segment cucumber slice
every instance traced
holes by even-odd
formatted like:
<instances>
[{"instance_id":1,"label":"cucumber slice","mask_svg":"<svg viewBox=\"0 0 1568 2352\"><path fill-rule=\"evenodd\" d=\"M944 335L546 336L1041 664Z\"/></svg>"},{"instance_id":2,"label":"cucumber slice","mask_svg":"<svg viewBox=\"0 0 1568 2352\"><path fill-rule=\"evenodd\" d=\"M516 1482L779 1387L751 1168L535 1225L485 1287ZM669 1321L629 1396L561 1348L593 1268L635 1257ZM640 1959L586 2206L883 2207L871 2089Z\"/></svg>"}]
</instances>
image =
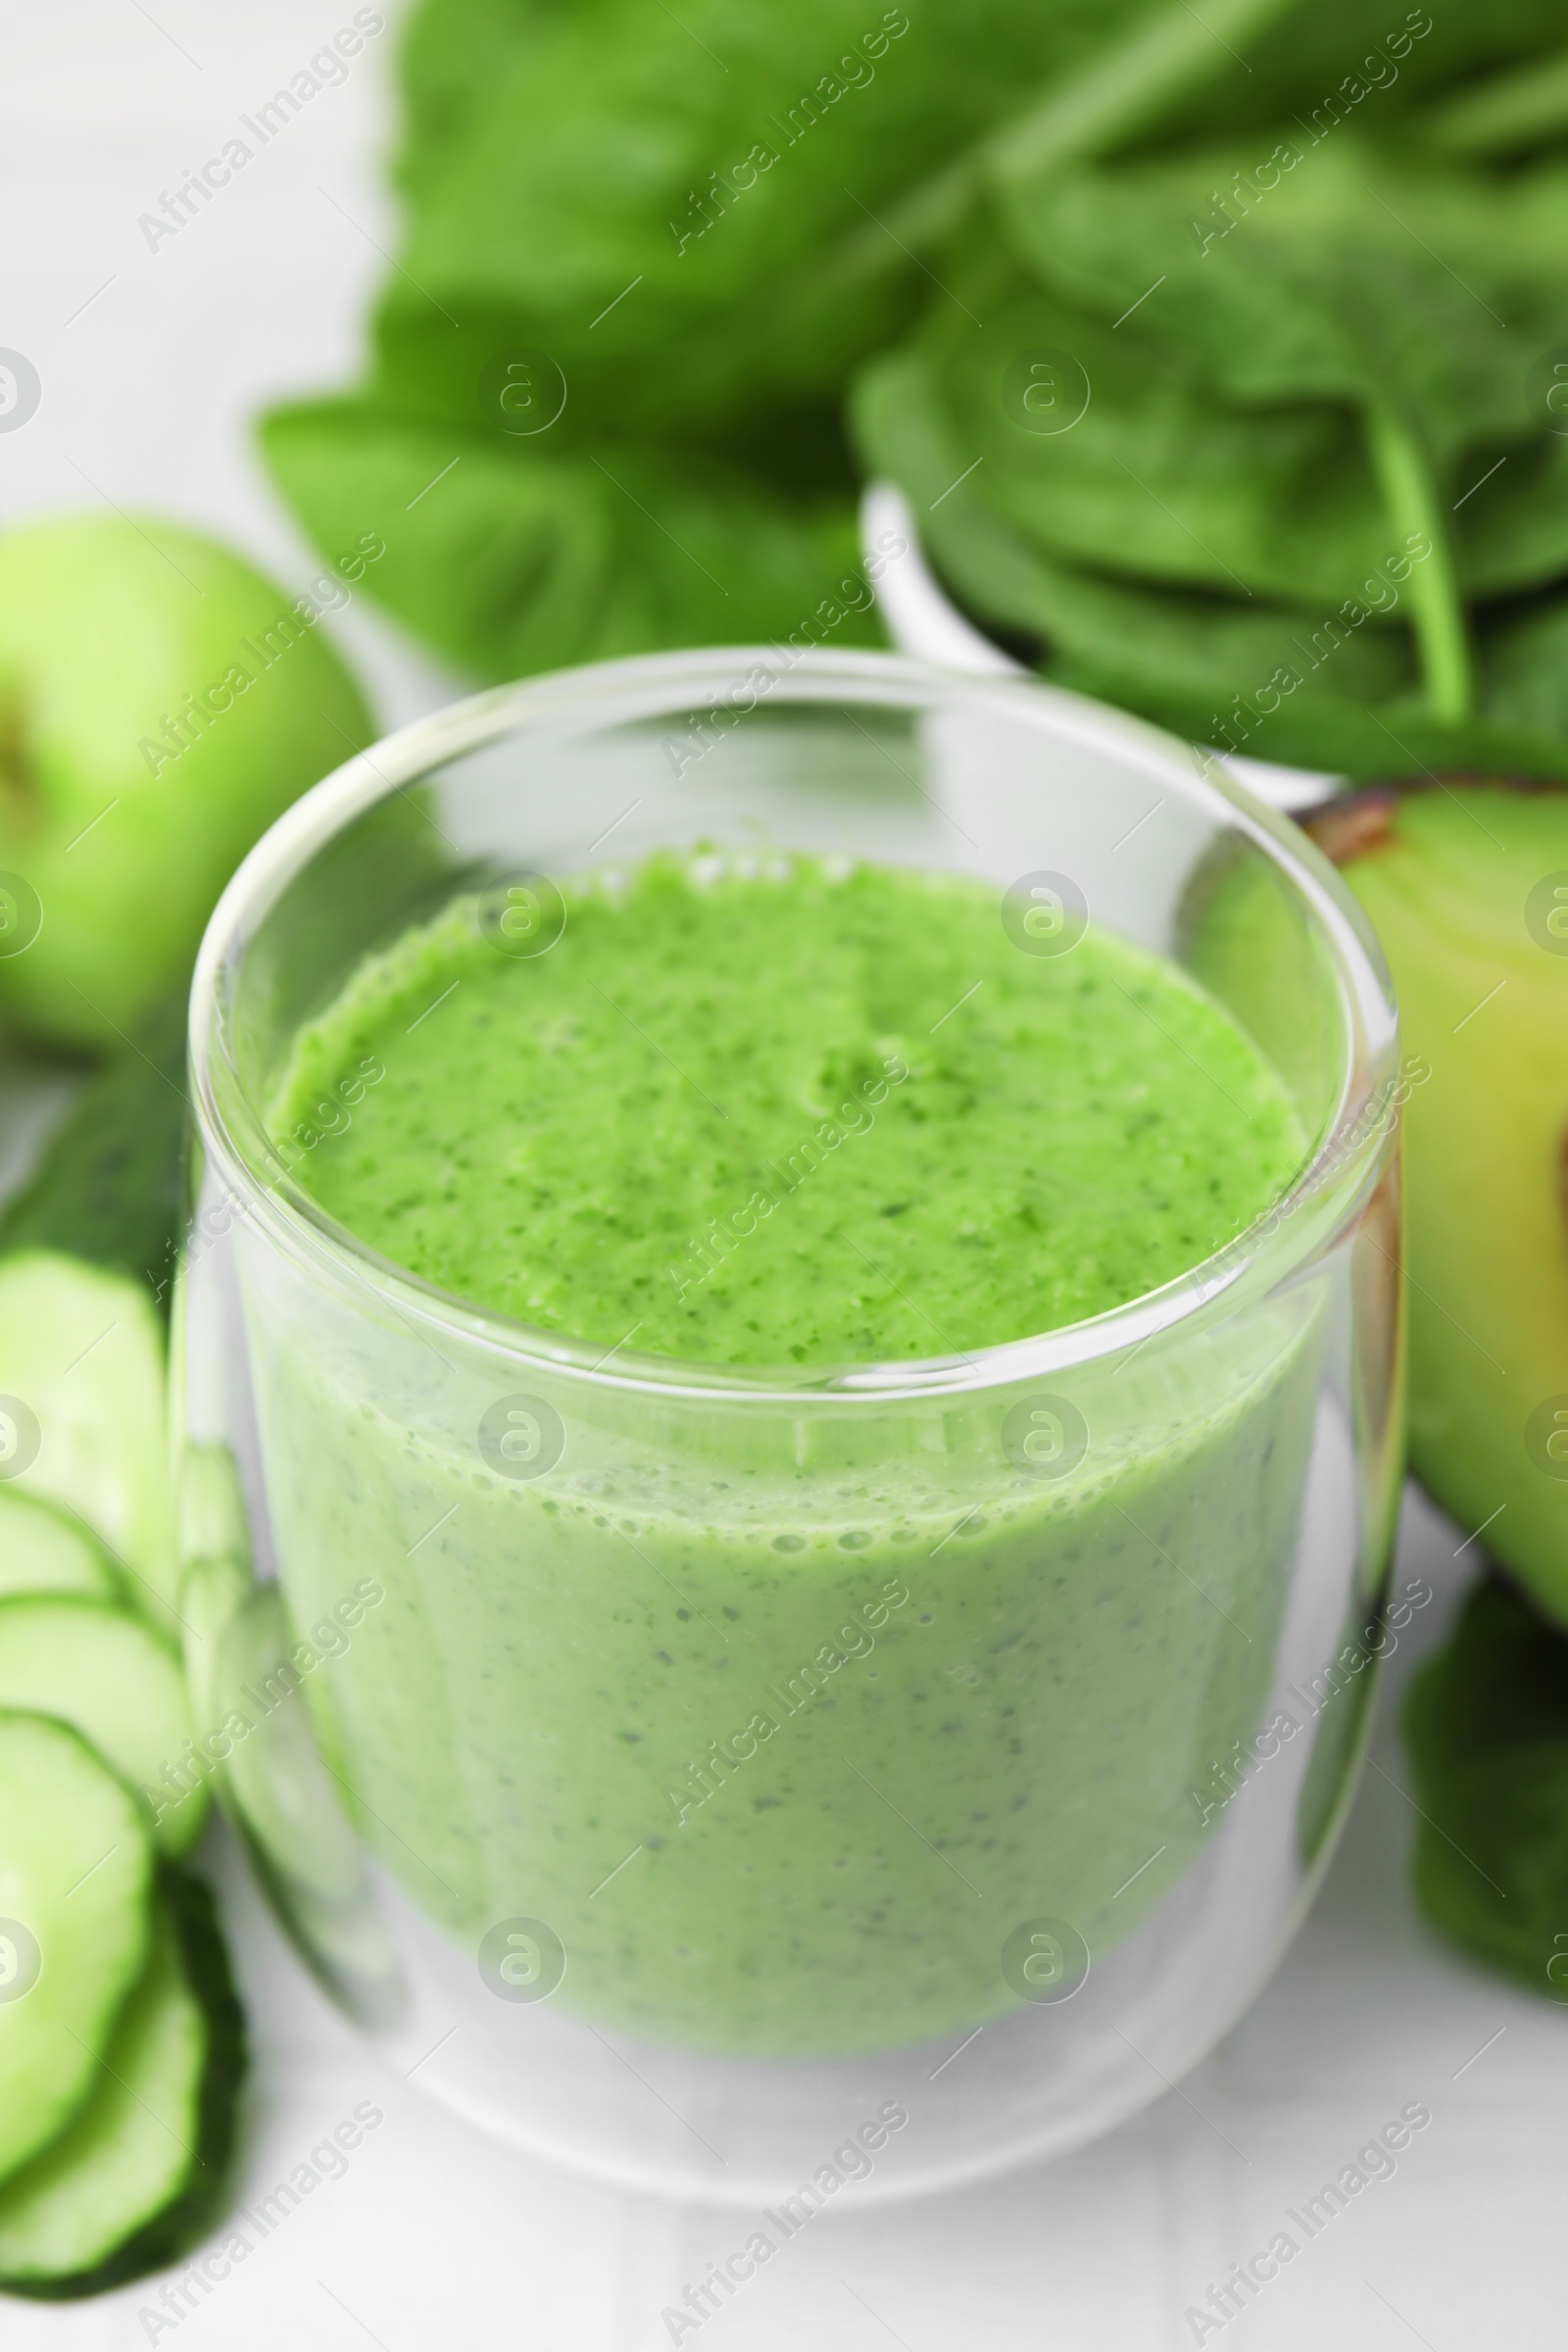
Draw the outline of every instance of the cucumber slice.
<instances>
[{"instance_id":1,"label":"cucumber slice","mask_svg":"<svg viewBox=\"0 0 1568 2352\"><path fill-rule=\"evenodd\" d=\"M172 1629L175 1596L169 1496L165 1369L161 1327L146 1288L124 1277L49 1250L30 1250L0 1259L0 1484L76 1512L99 1537L123 1570L135 1604L165 1631Z\"/></svg>"},{"instance_id":2,"label":"cucumber slice","mask_svg":"<svg viewBox=\"0 0 1568 2352\"><path fill-rule=\"evenodd\" d=\"M59 1717L76 1729L142 1796L152 1813L155 1837L167 1852L187 1852L203 1826L207 1807L206 1779L192 1759L190 1721L179 1664L161 1641L126 1611L85 1598L48 1597L0 1600L0 1705Z\"/></svg>"},{"instance_id":3,"label":"cucumber slice","mask_svg":"<svg viewBox=\"0 0 1568 2352\"><path fill-rule=\"evenodd\" d=\"M279 1663L290 1655L293 1639L275 1583L258 1588L228 1622L217 1646L214 1721L221 1720L218 1708L235 1708L255 1726L228 1758L223 1792L226 1808L245 1840L251 1860L305 1960L341 2004L366 2023L387 2024L399 2013L405 1997L402 1978L370 1892L362 1846L344 1810L341 1785L322 1760L321 1726L313 1720L300 1683L275 1699ZM256 1719L259 1692L266 1710Z\"/></svg>"},{"instance_id":4,"label":"cucumber slice","mask_svg":"<svg viewBox=\"0 0 1568 2352\"><path fill-rule=\"evenodd\" d=\"M98 1543L80 1522L6 1487L0 1487L0 1599L17 1594L70 1593L117 1603L123 1597L116 1574Z\"/></svg>"},{"instance_id":5,"label":"cucumber slice","mask_svg":"<svg viewBox=\"0 0 1568 2352\"><path fill-rule=\"evenodd\" d=\"M185 1679L192 1708L205 1726L221 1727L235 1701L224 1702L220 1693L220 1647L227 1628L255 1592L248 1516L235 1461L228 1446L185 1441L179 1451L175 1481L179 1600ZM176 1353L181 1322L174 1323Z\"/></svg>"},{"instance_id":6,"label":"cucumber slice","mask_svg":"<svg viewBox=\"0 0 1568 2352\"><path fill-rule=\"evenodd\" d=\"M182 1571L194 1559L228 1555L250 1566L251 1541L248 1513L232 1449L221 1444L187 1441L180 1449L175 1487L178 1559Z\"/></svg>"},{"instance_id":7,"label":"cucumber slice","mask_svg":"<svg viewBox=\"0 0 1568 2352\"><path fill-rule=\"evenodd\" d=\"M0 2188L0 2289L39 2299L65 2299L94 2293L163 2267L203 2232L224 2187L234 2134L235 2095L245 2065L243 2023L209 1895L197 1882L171 1874L155 1906L150 1965L122 2010L91 2098L57 2139Z\"/></svg>"},{"instance_id":8,"label":"cucumber slice","mask_svg":"<svg viewBox=\"0 0 1568 2352\"><path fill-rule=\"evenodd\" d=\"M90 2094L124 1997L143 1971L147 1954L154 1841L140 1801L68 1725L36 1715L0 1714L0 2181L14 2174L62 2131Z\"/></svg>"}]
</instances>

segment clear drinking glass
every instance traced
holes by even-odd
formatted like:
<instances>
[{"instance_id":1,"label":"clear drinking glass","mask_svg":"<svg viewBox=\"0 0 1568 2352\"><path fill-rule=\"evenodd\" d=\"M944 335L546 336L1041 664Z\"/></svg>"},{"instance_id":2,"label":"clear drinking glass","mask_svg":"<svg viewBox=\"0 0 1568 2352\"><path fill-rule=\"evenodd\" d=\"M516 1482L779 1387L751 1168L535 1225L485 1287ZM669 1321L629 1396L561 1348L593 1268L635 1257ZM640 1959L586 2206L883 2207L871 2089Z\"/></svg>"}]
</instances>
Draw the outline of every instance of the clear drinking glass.
<instances>
[{"instance_id":1,"label":"clear drinking glass","mask_svg":"<svg viewBox=\"0 0 1568 2352\"><path fill-rule=\"evenodd\" d=\"M1364 1746L1399 1467L1396 1021L1382 961L1350 899L1305 840L1183 746L1129 718L1038 684L957 677L903 660L783 650L615 662L488 693L406 730L318 785L254 850L212 919L194 988L195 1200L176 1328L184 1409L180 1540L199 1746L285 1923L324 1982L432 2095L517 2143L619 2182L768 2208L770 2237L855 2181L858 2200L926 2188L1082 2142L1152 2098L1223 2034L1260 1985L1313 1895ZM349 1123L380 1065L354 1068L285 1140L261 1119L293 1037L374 947L478 887L499 953L548 952L556 877L631 863L661 847L750 861L797 851L950 869L988 880L1023 953L1068 953L1089 919L1186 962L1250 1030L1293 1087L1312 1150L1288 1198L1210 1262L1114 1313L963 1357L766 1372L593 1349L449 1297L378 1256L316 1206L294 1172Z\"/></svg>"}]
</instances>

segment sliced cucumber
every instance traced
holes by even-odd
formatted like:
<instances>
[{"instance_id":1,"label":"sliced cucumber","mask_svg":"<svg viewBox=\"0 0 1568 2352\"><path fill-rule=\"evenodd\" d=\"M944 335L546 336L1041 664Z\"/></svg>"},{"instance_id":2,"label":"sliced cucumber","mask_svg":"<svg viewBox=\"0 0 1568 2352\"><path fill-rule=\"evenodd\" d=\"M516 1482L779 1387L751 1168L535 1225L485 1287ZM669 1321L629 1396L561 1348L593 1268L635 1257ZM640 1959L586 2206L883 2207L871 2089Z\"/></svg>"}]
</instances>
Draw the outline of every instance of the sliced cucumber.
<instances>
[{"instance_id":1,"label":"sliced cucumber","mask_svg":"<svg viewBox=\"0 0 1568 2352\"><path fill-rule=\"evenodd\" d=\"M0 1600L0 1705L59 1717L75 1728L143 1797L151 1808L157 1839L169 1853L186 1853L203 1827L207 1806L206 1778L193 1760L192 1731L179 1665L163 1642L125 1610L84 1598L49 1597Z\"/></svg>"},{"instance_id":2,"label":"sliced cucumber","mask_svg":"<svg viewBox=\"0 0 1568 2352\"><path fill-rule=\"evenodd\" d=\"M119 1581L99 1543L81 1523L8 1487L0 1486L0 1599L17 1594L72 1593L117 1603L123 1597Z\"/></svg>"},{"instance_id":3,"label":"sliced cucumber","mask_svg":"<svg viewBox=\"0 0 1568 2352\"><path fill-rule=\"evenodd\" d=\"M185 1441L179 1449L175 1486L180 1615L185 1675L191 1705L204 1726L221 1727L236 1700L220 1698L220 1663L224 1633L255 1592L249 1524L237 1465L227 1445ZM182 1323L176 1319L174 1328L176 1350Z\"/></svg>"},{"instance_id":4,"label":"sliced cucumber","mask_svg":"<svg viewBox=\"0 0 1568 2352\"><path fill-rule=\"evenodd\" d=\"M245 1499L232 1450L224 1444L185 1442L180 1448L176 1487L177 1552L182 1571L192 1559L231 1556L250 1566L251 1536Z\"/></svg>"},{"instance_id":5,"label":"sliced cucumber","mask_svg":"<svg viewBox=\"0 0 1568 2352\"><path fill-rule=\"evenodd\" d=\"M0 1258L0 1480L12 1489L74 1510L94 1530L125 1572L131 1598L165 1631L172 1627L175 1594L169 1493L163 1335L147 1289L127 1278L54 1251L38 1250ZM8 1399L24 1408L18 1417Z\"/></svg>"},{"instance_id":6,"label":"sliced cucumber","mask_svg":"<svg viewBox=\"0 0 1568 2352\"><path fill-rule=\"evenodd\" d=\"M0 2289L40 2299L64 2299L93 2293L162 2267L202 2232L223 2188L233 2138L235 2093L245 2068L243 2025L207 1890L172 1872L154 1907L153 1946L148 1968L124 2007L89 2101L52 2144L0 2188Z\"/></svg>"},{"instance_id":7,"label":"sliced cucumber","mask_svg":"<svg viewBox=\"0 0 1568 2352\"><path fill-rule=\"evenodd\" d=\"M154 1839L140 1801L67 1724L32 1714L0 1714L0 2181L15 2173L62 2131L90 2094L123 2000L143 1971L147 1954Z\"/></svg>"},{"instance_id":8,"label":"sliced cucumber","mask_svg":"<svg viewBox=\"0 0 1568 2352\"><path fill-rule=\"evenodd\" d=\"M369 1888L363 1848L344 1811L341 1785L322 1760L323 1740L299 1682L256 1719L257 1691L266 1692L294 1643L276 1584L261 1586L227 1623L218 1646L214 1721L219 1707L235 1707L254 1727L228 1758L223 1796L256 1868L308 1963L340 2002L367 2023L385 2023L398 2013L404 1996L402 1979Z\"/></svg>"},{"instance_id":9,"label":"sliced cucumber","mask_svg":"<svg viewBox=\"0 0 1568 2352\"><path fill-rule=\"evenodd\" d=\"M246 1606L255 1591L247 1566L230 1554L191 1559L182 1574L180 1608L185 1627L182 1647L185 1681L190 1706L202 1726L224 1731L225 1737L214 1743L233 1750L226 1737L235 1727L228 1721L237 1704L232 1694L225 1694L220 1670L223 1640L232 1621ZM240 1716L240 1729L247 1727L252 1719L248 1711Z\"/></svg>"}]
</instances>

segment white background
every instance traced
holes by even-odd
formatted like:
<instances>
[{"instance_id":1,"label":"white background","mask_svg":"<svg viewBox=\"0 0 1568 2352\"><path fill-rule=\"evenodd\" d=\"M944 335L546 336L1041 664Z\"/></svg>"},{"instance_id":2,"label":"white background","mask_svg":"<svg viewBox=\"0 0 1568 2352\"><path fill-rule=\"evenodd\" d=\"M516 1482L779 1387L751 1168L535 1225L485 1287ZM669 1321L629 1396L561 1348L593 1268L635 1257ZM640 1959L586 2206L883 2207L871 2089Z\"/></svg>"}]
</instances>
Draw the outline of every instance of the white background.
<instances>
[{"instance_id":1,"label":"white background","mask_svg":"<svg viewBox=\"0 0 1568 2352\"><path fill-rule=\"evenodd\" d=\"M1225 2352L1560 2350L1567 2334L1560 2251L1568 2203L1568 2017L1451 1957L1415 1920L1406 1887L1413 1817L1393 1723L1408 1668L1439 1637L1474 1552L1417 1502L1407 1508L1398 1577L1425 1575L1440 1594L1407 1633L1387 1683L1374 1763L1321 1901L1271 1987L1214 2057L1140 2118L1080 2156L914 2207L855 2216L851 2193L701 2330L701 2352L874 2352L1014 2346L1049 2352L1170 2352L1194 2340L1182 2313L1408 2100L1426 2101L1433 2126L1224 2332ZM0 518L103 503L175 516L228 538L296 586L316 568L254 456L249 421L269 399L341 384L356 368L363 315L395 230L377 166L390 120L391 26L175 238L149 252L136 220L351 18L353 0L13 0L0 40L0 153L6 230L0 342L30 357L44 384L38 415L0 441ZM199 2310L155 2339L185 2352L353 2352L354 2347L640 2352L668 2343L660 2310L736 2241L736 2218L611 2195L547 2171L474 2136L387 2071L317 1994L269 1925L231 1853L213 1848L251 2019L254 2052L241 2196L266 2193L365 2099L385 2113L339 2180L326 2182ZM109 2352L146 2343L160 2279L79 2307L0 2304L0 2342L11 2352ZM448 697L454 686L359 606L336 622L390 724Z\"/></svg>"}]
</instances>

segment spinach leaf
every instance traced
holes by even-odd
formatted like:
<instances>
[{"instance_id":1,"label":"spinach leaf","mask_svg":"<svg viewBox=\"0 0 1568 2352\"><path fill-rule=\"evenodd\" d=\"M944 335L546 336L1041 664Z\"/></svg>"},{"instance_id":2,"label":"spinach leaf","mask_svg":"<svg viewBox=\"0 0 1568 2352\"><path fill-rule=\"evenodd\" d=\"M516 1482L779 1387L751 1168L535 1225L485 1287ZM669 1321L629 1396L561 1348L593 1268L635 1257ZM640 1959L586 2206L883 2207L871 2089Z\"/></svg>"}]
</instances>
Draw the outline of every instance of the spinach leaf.
<instances>
[{"instance_id":1,"label":"spinach leaf","mask_svg":"<svg viewBox=\"0 0 1568 2352\"><path fill-rule=\"evenodd\" d=\"M1425 120L1436 94L1458 104L1486 76L1512 79L1519 58L1532 59L1520 75L1540 76L1535 53L1560 50L1563 28L1559 0L1490 0L1487 7L1408 7L1400 0L1385 9L1369 10L1365 0L1318 0L1318 4L1291 9L1231 46L1236 54L1220 57L1200 95L1185 98L1159 125L1167 136L1188 138L1210 133L1216 125L1264 126L1300 117L1321 126L1359 118L1362 107L1375 110L1374 121L1401 128L1411 117Z\"/></svg>"},{"instance_id":2,"label":"spinach leaf","mask_svg":"<svg viewBox=\"0 0 1568 2352\"><path fill-rule=\"evenodd\" d=\"M848 497L793 501L735 465L639 444L548 448L546 436L506 447L483 435L368 403L343 401L275 412L264 427L264 446L275 475L330 545L354 517L389 516L377 589L396 612L462 668L498 677L669 644L747 642L786 635L816 617L815 631L841 647L874 640L877 632L859 561L854 507Z\"/></svg>"},{"instance_id":3,"label":"spinach leaf","mask_svg":"<svg viewBox=\"0 0 1568 2352\"><path fill-rule=\"evenodd\" d=\"M914 507L924 539L952 593L985 625L1033 643L1046 676L1136 711L1195 741L1241 750L1252 756L1366 778L1419 766L1476 766L1535 775L1561 774L1565 750L1542 706L1519 693L1516 673L1530 654L1508 656L1518 622L1506 623L1483 644L1482 715L1459 723L1433 717L1422 702L1413 649L1404 628L1381 625L1365 598L1328 607L1140 587L1105 570L1057 561L985 496L966 444L956 432L925 354L906 349L860 373L852 402L858 436L868 466L900 482Z\"/></svg>"},{"instance_id":4,"label":"spinach leaf","mask_svg":"<svg viewBox=\"0 0 1568 2352\"><path fill-rule=\"evenodd\" d=\"M1568 130L1568 53L1559 53L1496 74L1478 86L1466 86L1423 121L1422 131L1434 146L1459 155L1511 155L1561 138Z\"/></svg>"},{"instance_id":5,"label":"spinach leaf","mask_svg":"<svg viewBox=\"0 0 1568 2352\"><path fill-rule=\"evenodd\" d=\"M931 313L914 340L932 359L955 430L972 459L984 460L984 494L1047 551L1151 580L1334 604L1357 591L1399 546L1364 434L1347 406L1303 399L1247 407L1213 389L1192 350L1138 331L1136 318L1118 329L1021 281L986 301L979 329L943 307ZM1448 525L1458 588L1471 600L1543 585L1568 571L1568 435L1506 447L1483 442L1455 467L1460 489ZM1019 373L1030 353L1064 350L1085 370L1091 391L1087 410L1069 432L1041 433L1020 406ZM965 278L955 272L952 282L971 301Z\"/></svg>"},{"instance_id":6,"label":"spinach leaf","mask_svg":"<svg viewBox=\"0 0 1568 2352\"><path fill-rule=\"evenodd\" d=\"M1454 530L1455 560L1462 588L1472 598L1487 599L1544 585L1568 573L1568 437L1551 437L1500 452L1482 444L1472 455L1473 479L1460 493Z\"/></svg>"},{"instance_id":7,"label":"spinach leaf","mask_svg":"<svg viewBox=\"0 0 1568 2352\"><path fill-rule=\"evenodd\" d=\"M1488 436L1524 441L1532 431L1523 376L1540 344L1568 329L1568 171L1554 165L1508 183L1412 155L1392 155L1348 125L1315 149L1309 133L1286 123L1261 165L1232 143L1138 164L1008 179L999 198L1007 233L1019 255L1048 286L1113 319L1139 299L1141 330L1195 354L1214 388L1246 404L1304 398L1396 409L1419 428L1430 455L1447 465L1457 452Z\"/></svg>"},{"instance_id":8,"label":"spinach leaf","mask_svg":"<svg viewBox=\"0 0 1568 2352\"><path fill-rule=\"evenodd\" d=\"M406 126L396 165L408 232L376 313L368 377L354 398L284 408L263 430L272 468L316 537L378 526L388 546L374 593L464 666L487 674L661 644L790 633L850 576L856 466L839 416L853 371L917 331L939 364L941 400L1022 567L1021 604L1052 612L1057 662L1087 634L1108 660L1116 574L1168 600L1121 621L1152 636L1096 676L1188 662L1175 647L1197 637L1202 691L1250 665L1222 648L1285 635L1355 591L1390 540L1422 529L1436 552L1414 577L1390 644L1365 657L1381 693L1457 721L1485 695L1459 600L1544 586L1568 569L1567 456L1521 416L1487 308L1540 339L1562 281L1561 180L1487 181L1437 157L1445 107L1477 65L1504 71L1561 41L1555 0L1495 0L1485 13L1394 15L1370 47L1360 0L1067 0L1022 15L992 0L877 8L862 0L691 0L678 11L610 0L423 0L403 47ZM1060 333L1092 349L1099 404L1077 437L1025 442L996 411L993 357L1007 340ZM1264 132L1301 141L1302 168L1222 240L1212 180L1250 186ZM543 369L565 397L560 417L532 436L503 430L496 371ZM1357 656L1298 695L1296 707L1358 706ZM1366 224L1368 173L1415 216ZM997 313L964 293L971 267L991 273ZM1093 626L1071 613L1079 574L1095 580ZM1186 220L1209 210L1209 268ZM1251 637L1223 600L1259 605ZM969 532L967 496L937 529ZM852 608L841 643L875 633ZM1130 325L1120 314L1160 277ZM1407 156L1383 152L1402 124Z\"/></svg>"},{"instance_id":9,"label":"spinach leaf","mask_svg":"<svg viewBox=\"0 0 1568 2352\"><path fill-rule=\"evenodd\" d=\"M915 339L950 425L959 469L973 465L975 490L1045 553L1156 583L1197 587L1249 600L1258 595L1338 606L1395 550L1362 437L1344 408L1307 400L1247 408L1216 393L1196 354L1139 332L1136 319L1118 328L1018 277L1000 290L954 270L950 280L983 321L978 327L946 306L935 307ZM1041 387L1026 380L1034 364L1050 378L1056 363L1038 355L1065 354L1083 372L1084 413L1064 430L1041 430L1060 419L1032 406ZM1062 384L1064 416L1075 395Z\"/></svg>"},{"instance_id":10,"label":"spinach leaf","mask_svg":"<svg viewBox=\"0 0 1568 2352\"><path fill-rule=\"evenodd\" d=\"M788 9L695 0L672 14L637 0L599 0L581 15L537 7L521 17L487 84L434 135L417 117L399 171L412 201L407 242L379 318L377 388L398 391L411 370L439 365L442 342L476 319L496 340L543 347L565 373L574 409L614 438L693 443L808 404L836 402L848 368L899 331L930 280L877 222L908 183L968 147L1026 88L1051 77L1141 7L1141 0L1080 1L1024 16L995 4L910 13L870 0L794 0ZM419 21L418 56L465 42L472 0L436 0ZM833 267L833 249L863 232L878 254L873 271Z\"/></svg>"},{"instance_id":11,"label":"spinach leaf","mask_svg":"<svg viewBox=\"0 0 1568 2352\"><path fill-rule=\"evenodd\" d=\"M1527 600L1488 615L1480 650L1489 710L1499 723L1568 744L1568 597L1560 594L1547 600ZM1568 756L1559 756L1558 776L1568 764Z\"/></svg>"},{"instance_id":12,"label":"spinach leaf","mask_svg":"<svg viewBox=\"0 0 1568 2352\"><path fill-rule=\"evenodd\" d=\"M1415 1883L1420 1905L1432 1923L1466 1951L1549 1998L1568 2001L1568 1638L1542 1619L1511 1584L1493 1574L1472 1591L1446 1648L1422 1670L1405 1704L1404 1731L1423 1823L1416 1838Z\"/></svg>"},{"instance_id":13,"label":"spinach leaf","mask_svg":"<svg viewBox=\"0 0 1568 2352\"><path fill-rule=\"evenodd\" d=\"M1210 27L1266 24L1303 0L1214 0L1206 26L1177 0L1071 0L1022 15L992 0L913 13L848 0L796 0L788 9L698 0L674 13L634 0L595 0L571 12L547 0L425 0L405 49L411 119L397 172L410 206L407 242L378 312L369 380L356 402L306 404L270 417L263 441L279 479L317 539L329 539L346 508L388 541L373 592L466 666L488 671L664 643L787 632L842 578L855 483L835 415L850 369L907 326L931 278L891 216L955 170L968 192L997 123L1051 116L1093 150L1211 78L1228 54ZM565 381L569 427L495 448L493 369L542 354ZM486 545L483 497L424 489L458 452L495 494L496 544ZM668 533L723 587L698 590L670 560ZM637 509L616 513L594 463L622 479ZM422 435L435 462L417 481L411 462Z\"/></svg>"},{"instance_id":14,"label":"spinach leaf","mask_svg":"<svg viewBox=\"0 0 1568 2352\"><path fill-rule=\"evenodd\" d=\"M1203 151L1138 167L1007 178L1000 196L1012 242L1048 284L1109 315L1138 305L1142 334L1163 338L1197 364L1215 391L1246 405L1316 399L1356 414L1393 544L1420 537L1431 551L1411 579L1408 599L1433 713L1454 721L1470 714L1475 696L1450 523L1463 453L1476 444L1526 440L1532 432L1520 358L1560 337L1568 318L1563 273L1568 177L1556 169L1503 189L1436 164L1392 158L1345 126L1314 152L1311 133L1280 138L1267 161L1248 173L1224 151Z\"/></svg>"}]
</instances>

